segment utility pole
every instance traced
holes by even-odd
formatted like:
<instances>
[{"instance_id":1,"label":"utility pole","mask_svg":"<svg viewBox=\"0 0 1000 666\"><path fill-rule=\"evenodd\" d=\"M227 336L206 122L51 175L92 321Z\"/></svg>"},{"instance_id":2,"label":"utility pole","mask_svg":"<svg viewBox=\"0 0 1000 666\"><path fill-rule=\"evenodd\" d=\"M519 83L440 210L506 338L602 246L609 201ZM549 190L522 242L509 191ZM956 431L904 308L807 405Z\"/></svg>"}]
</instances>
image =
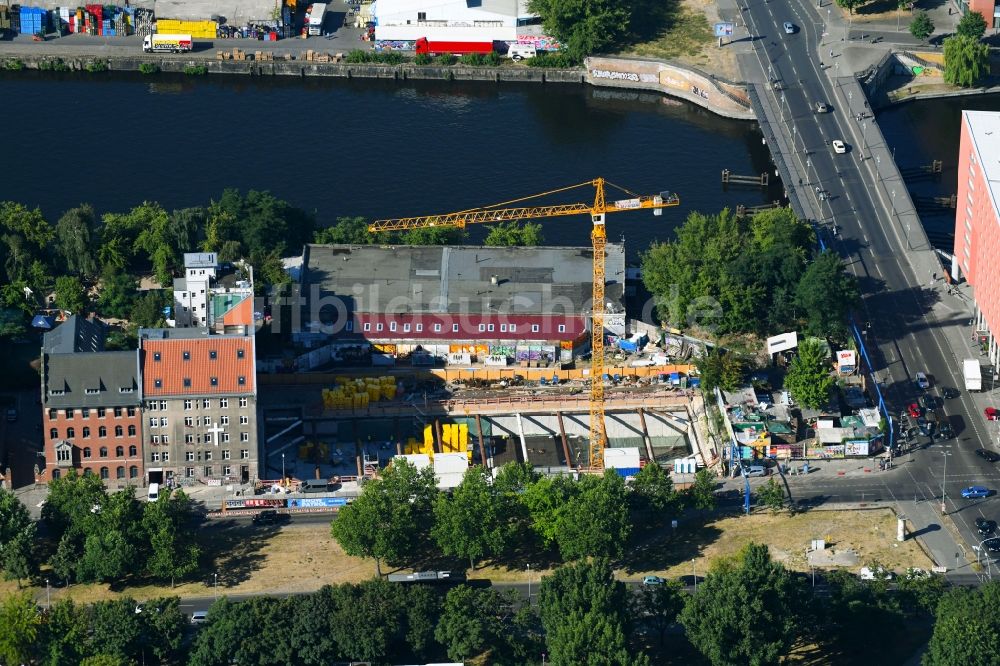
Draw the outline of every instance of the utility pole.
<instances>
[{"instance_id":1,"label":"utility pole","mask_svg":"<svg viewBox=\"0 0 1000 666\"><path fill-rule=\"evenodd\" d=\"M943 454L944 458L943 473L942 472L941 494L942 497L941 502L941 509L942 515L946 513L946 494L945 484L947 464L948 455L947 451Z\"/></svg>"}]
</instances>

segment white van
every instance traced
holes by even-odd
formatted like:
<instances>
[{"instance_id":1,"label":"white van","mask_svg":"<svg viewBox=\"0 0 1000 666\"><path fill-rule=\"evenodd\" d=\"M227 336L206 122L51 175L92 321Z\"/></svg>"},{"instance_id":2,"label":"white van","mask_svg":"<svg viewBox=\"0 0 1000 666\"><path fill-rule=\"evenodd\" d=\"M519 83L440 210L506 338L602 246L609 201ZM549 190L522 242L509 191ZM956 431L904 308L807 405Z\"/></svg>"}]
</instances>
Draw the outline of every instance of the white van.
<instances>
[{"instance_id":1,"label":"white van","mask_svg":"<svg viewBox=\"0 0 1000 666\"><path fill-rule=\"evenodd\" d=\"M151 483L148 489L147 498L148 502L155 502L158 500L159 492L159 483Z\"/></svg>"},{"instance_id":2,"label":"white van","mask_svg":"<svg viewBox=\"0 0 1000 666\"><path fill-rule=\"evenodd\" d=\"M511 44L508 49L507 57L515 61L519 61L528 58L534 58L537 54L537 50L534 45L524 44Z\"/></svg>"}]
</instances>

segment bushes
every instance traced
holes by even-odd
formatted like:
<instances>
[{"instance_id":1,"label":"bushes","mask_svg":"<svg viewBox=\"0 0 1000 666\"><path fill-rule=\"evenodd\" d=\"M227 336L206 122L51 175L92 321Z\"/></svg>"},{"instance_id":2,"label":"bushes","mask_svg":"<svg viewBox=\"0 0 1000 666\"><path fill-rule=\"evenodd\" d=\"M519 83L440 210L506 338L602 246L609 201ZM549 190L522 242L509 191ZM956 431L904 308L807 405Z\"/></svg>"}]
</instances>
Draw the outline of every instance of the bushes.
<instances>
[{"instance_id":1,"label":"bushes","mask_svg":"<svg viewBox=\"0 0 1000 666\"><path fill-rule=\"evenodd\" d=\"M348 53L344 60L351 64L378 64L397 65L402 63L407 59L401 53L393 51L388 51L380 52L355 49Z\"/></svg>"},{"instance_id":2,"label":"bushes","mask_svg":"<svg viewBox=\"0 0 1000 666\"><path fill-rule=\"evenodd\" d=\"M104 72L108 70L108 64L103 61L93 60L95 61L89 61L83 68L88 72L93 73Z\"/></svg>"},{"instance_id":3,"label":"bushes","mask_svg":"<svg viewBox=\"0 0 1000 666\"><path fill-rule=\"evenodd\" d=\"M422 66L431 65L433 58L428 54L424 53L420 53L415 56L414 61L413 61L415 65Z\"/></svg>"},{"instance_id":4,"label":"bushes","mask_svg":"<svg viewBox=\"0 0 1000 666\"><path fill-rule=\"evenodd\" d=\"M460 64L474 66L483 66L485 63L485 59L484 54L478 53L468 53L459 57L458 61Z\"/></svg>"},{"instance_id":5,"label":"bushes","mask_svg":"<svg viewBox=\"0 0 1000 666\"><path fill-rule=\"evenodd\" d=\"M153 63L141 63L139 66L139 70L141 74L147 75L154 74L159 72L159 66Z\"/></svg>"},{"instance_id":6,"label":"bushes","mask_svg":"<svg viewBox=\"0 0 1000 666\"><path fill-rule=\"evenodd\" d=\"M572 68L578 66L579 62L568 54L560 52L552 53L539 53L533 58L527 59L526 62L531 67L565 68Z\"/></svg>"},{"instance_id":7,"label":"bushes","mask_svg":"<svg viewBox=\"0 0 1000 666\"><path fill-rule=\"evenodd\" d=\"M202 65L189 65L184 67L183 73L187 75L197 76L201 76L206 75L208 71L206 66Z\"/></svg>"},{"instance_id":8,"label":"bushes","mask_svg":"<svg viewBox=\"0 0 1000 666\"><path fill-rule=\"evenodd\" d=\"M20 71L24 69L24 64L21 60L17 59L10 59L5 61L3 65L3 69L10 71Z\"/></svg>"},{"instance_id":9,"label":"bushes","mask_svg":"<svg viewBox=\"0 0 1000 666\"><path fill-rule=\"evenodd\" d=\"M44 60L39 63L39 70L44 71L69 71L70 67L60 58L56 58L52 60Z\"/></svg>"},{"instance_id":10,"label":"bushes","mask_svg":"<svg viewBox=\"0 0 1000 666\"><path fill-rule=\"evenodd\" d=\"M450 66L456 63L457 61L456 57L450 54L442 54L436 58L436 64L443 66Z\"/></svg>"}]
</instances>

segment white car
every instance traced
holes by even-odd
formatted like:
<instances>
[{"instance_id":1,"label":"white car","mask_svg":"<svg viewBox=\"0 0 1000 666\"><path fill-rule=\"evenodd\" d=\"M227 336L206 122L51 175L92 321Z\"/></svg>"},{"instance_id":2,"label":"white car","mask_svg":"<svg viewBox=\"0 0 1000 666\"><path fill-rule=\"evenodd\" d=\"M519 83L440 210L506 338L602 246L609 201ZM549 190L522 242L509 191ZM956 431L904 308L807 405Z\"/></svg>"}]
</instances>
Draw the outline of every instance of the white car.
<instances>
[{"instance_id":1,"label":"white car","mask_svg":"<svg viewBox=\"0 0 1000 666\"><path fill-rule=\"evenodd\" d=\"M876 579L876 574L880 578L887 580L894 580L894 573L880 566L873 568L866 566L861 568L859 574L859 578L862 580L872 581Z\"/></svg>"},{"instance_id":2,"label":"white car","mask_svg":"<svg viewBox=\"0 0 1000 666\"><path fill-rule=\"evenodd\" d=\"M834 152L838 154L845 154L847 151L847 147L845 143L841 140L833 140L832 145Z\"/></svg>"},{"instance_id":3,"label":"white car","mask_svg":"<svg viewBox=\"0 0 1000 666\"><path fill-rule=\"evenodd\" d=\"M930 384L927 375L923 372L916 372L915 375L915 380L917 385L920 390L926 390L930 388Z\"/></svg>"}]
</instances>

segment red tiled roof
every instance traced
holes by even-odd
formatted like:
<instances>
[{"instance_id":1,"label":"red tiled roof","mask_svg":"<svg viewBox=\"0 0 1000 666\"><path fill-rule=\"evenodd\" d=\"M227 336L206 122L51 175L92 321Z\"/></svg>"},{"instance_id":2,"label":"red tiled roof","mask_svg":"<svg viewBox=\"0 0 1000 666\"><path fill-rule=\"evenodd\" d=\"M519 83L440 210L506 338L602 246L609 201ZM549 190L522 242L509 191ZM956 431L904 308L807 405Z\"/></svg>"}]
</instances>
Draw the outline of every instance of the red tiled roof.
<instances>
[{"instance_id":1,"label":"red tiled roof","mask_svg":"<svg viewBox=\"0 0 1000 666\"><path fill-rule=\"evenodd\" d=\"M220 394L251 394L254 390L254 358L252 337L209 337L202 339L189 339L143 340L142 345L142 371L144 396ZM242 350L243 358L238 358L238 350ZM244 378L244 384L239 384L239 376ZM190 386L185 386L185 379L190 380ZM190 355L187 361L184 356L186 351ZM211 352L215 352L215 359L211 359Z\"/></svg>"}]
</instances>

